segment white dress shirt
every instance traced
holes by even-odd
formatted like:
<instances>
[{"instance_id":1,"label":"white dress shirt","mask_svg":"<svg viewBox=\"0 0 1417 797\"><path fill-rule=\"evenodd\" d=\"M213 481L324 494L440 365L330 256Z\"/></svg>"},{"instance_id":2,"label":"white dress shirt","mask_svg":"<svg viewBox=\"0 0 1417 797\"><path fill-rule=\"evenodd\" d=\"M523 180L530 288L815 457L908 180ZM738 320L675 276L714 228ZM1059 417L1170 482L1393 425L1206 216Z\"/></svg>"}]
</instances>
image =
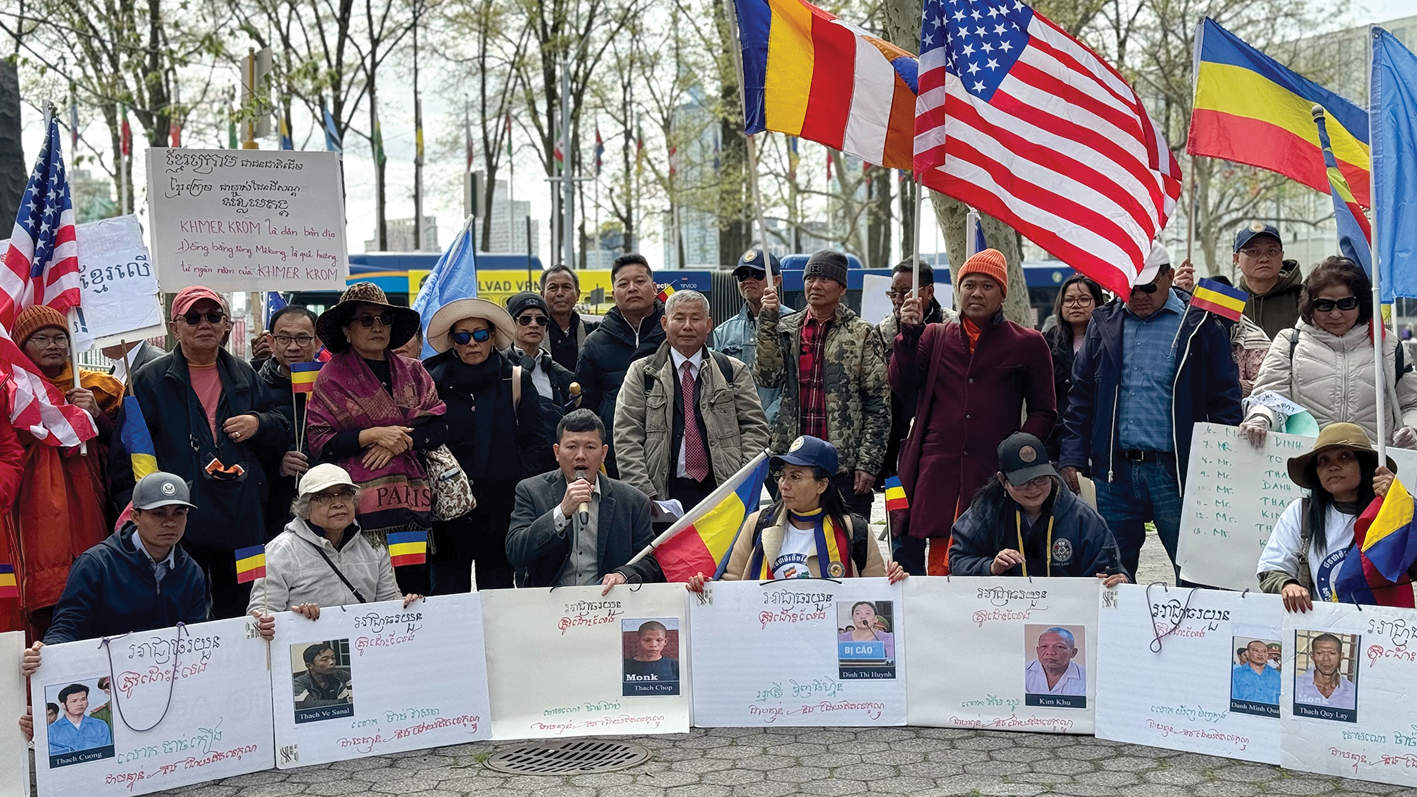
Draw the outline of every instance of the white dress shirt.
<instances>
[{"instance_id":1,"label":"white dress shirt","mask_svg":"<svg viewBox=\"0 0 1417 797\"><path fill-rule=\"evenodd\" d=\"M697 383L703 356L702 348L691 357L686 357L677 350L671 347L670 352L672 362L674 367L674 387L676 391L682 392L682 369L685 362L689 362L691 378ZM677 454L676 476L680 478L693 478L687 473L684 445L682 437ZM685 429L687 438L687 425L688 421L686 407ZM707 452L707 440L704 440L705 449Z\"/></svg>"}]
</instances>

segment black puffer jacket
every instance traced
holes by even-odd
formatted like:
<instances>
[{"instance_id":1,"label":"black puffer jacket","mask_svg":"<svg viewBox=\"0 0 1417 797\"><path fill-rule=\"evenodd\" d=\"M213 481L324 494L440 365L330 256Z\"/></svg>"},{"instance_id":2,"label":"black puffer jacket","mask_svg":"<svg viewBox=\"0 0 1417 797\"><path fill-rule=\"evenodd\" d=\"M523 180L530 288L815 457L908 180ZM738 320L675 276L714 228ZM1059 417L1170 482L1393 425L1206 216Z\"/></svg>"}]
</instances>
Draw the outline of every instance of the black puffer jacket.
<instances>
[{"instance_id":1,"label":"black puffer jacket","mask_svg":"<svg viewBox=\"0 0 1417 797\"><path fill-rule=\"evenodd\" d=\"M262 361L256 375L265 386L275 409L289 418L291 431L282 447L259 452L269 487L269 497L265 509L267 541L279 535L292 518L291 506L297 494L297 477L282 476L280 466L286 452L294 449L295 432L305 421L308 394L294 394L290 375L281 373L278 361L272 358ZM308 444L304 449L309 462Z\"/></svg>"},{"instance_id":2,"label":"black puffer jacket","mask_svg":"<svg viewBox=\"0 0 1417 797\"><path fill-rule=\"evenodd\" d=\"M1060 453L1060 448L1065 425L1060 421L1065 415L1068 404L1068 393L1071 388L1075 355L1074 348L1074 330L1070 324L1059 323L1043 333L1052 357L1056 400L1059 422L1055 424L1049 437L1045 442L1050 460L1057 463Z\"/></svg>"},{"instance_id":3,"label":"black puffer jacket","mask_svg":"<svg viewBox=\"0 0 1417 797\"><path fill-rule=\"evenodd\" d=\"M582 407L596 412L606 427L606 444L613 439L613 420L619 391L631 362L652 355L666 338L661 322L664 310L662 302L656 300L652 313L642 320L637 331L624 319L618 307L610 310L596 330L588 336L579 356L575 375L582 388ZM606 472L614 478L618 478L613 447L605 461Z\"/></svg>"}]
</instances>

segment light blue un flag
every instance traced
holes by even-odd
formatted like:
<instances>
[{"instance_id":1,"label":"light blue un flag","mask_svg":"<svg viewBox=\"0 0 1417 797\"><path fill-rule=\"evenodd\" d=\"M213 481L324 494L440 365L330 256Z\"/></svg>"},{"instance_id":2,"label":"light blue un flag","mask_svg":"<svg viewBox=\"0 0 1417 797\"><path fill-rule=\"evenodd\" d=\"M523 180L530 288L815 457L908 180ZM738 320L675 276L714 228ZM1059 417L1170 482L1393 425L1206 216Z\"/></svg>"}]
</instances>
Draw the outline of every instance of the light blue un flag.
<instances>
[{"instance_id":1,"label":"light blue un flag","mask_svg":"<svg viewBox=\"0 0 1417 797\"><path fill-rule=\"evenodd\" d=\"M454 300L477 297L477 270L473 226L475 219L470 217L462 229L422 283L412 306L420 315L424 338L422 356L427 359L436 353L427 342L427 328L434 313L440 308Z\"/></svg>"},{"instance_id":2,"label":"light blue un flag","mask_svg":"<svg viewBox=\"0 0 1417 797\"><path fill-rule=\"evenodd\" d=\"M1417 57L1388 32L1380 28L1372 28L1372 70L1370 98L1372 163L1374 184L1375 235L1381 272L1381 293L1383 302L1392 302L1395 296L1417 298L1417 240L1411 232L1417 229Z\"/></svg>"}]
</instances>

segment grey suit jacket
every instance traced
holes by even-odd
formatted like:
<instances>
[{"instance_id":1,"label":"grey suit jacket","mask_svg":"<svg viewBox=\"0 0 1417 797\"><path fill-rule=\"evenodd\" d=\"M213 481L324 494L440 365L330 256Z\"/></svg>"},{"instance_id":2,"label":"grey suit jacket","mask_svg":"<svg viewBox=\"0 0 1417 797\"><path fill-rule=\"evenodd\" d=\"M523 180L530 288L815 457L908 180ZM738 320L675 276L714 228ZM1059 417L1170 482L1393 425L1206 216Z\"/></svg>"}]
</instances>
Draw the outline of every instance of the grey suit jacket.
<instances>
[{"instance_id":1,"label":"grey suit jacket","mask_svg":"<svg viewBox=\"0 0 1417 797\"><path fill-rule=\"evenodd\" d=\"M570 552L572 524L557 531L551 512L557 508L565 494L567 483L563 474L557 470L522 480L515 489L515 503L506 544L507 557L516 570L515 580L519 587L551 587L556 585ZM625 564L653 540L649 499L642 493L626 484L601 474L599 478L601 495L597 526L599 563L598 579L612 572L621 572L630 583L664 581L662 571L652 555L633 565Z\"/></svg>"}]
</instances>

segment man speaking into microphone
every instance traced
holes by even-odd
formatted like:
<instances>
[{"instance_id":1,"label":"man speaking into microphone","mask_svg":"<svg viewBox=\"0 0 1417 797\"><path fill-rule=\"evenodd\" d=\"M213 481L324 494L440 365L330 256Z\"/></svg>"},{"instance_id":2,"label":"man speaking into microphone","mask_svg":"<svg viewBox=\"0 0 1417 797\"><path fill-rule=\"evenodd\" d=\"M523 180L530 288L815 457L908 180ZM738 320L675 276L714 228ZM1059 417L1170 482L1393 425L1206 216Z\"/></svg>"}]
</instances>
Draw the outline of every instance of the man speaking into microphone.
<instances>
[{"instance_id":1,"label":"man speaking into microphone","mask_svg":"<svg viewBox=\"0 0 1417 797\"><path fill-rule=\"evenodd\" d=\"M607 450L604 424L593 410L582 409L568 413L557 426L553 450L559 469L521 481L517 486L506 548L519 587L542 587L603 585L603 595L617 584L664 581L662 571L652 555L630 566L625 563L653 541L649 500L642 492L599 472Z\"/></svg>"}]
</instances>

